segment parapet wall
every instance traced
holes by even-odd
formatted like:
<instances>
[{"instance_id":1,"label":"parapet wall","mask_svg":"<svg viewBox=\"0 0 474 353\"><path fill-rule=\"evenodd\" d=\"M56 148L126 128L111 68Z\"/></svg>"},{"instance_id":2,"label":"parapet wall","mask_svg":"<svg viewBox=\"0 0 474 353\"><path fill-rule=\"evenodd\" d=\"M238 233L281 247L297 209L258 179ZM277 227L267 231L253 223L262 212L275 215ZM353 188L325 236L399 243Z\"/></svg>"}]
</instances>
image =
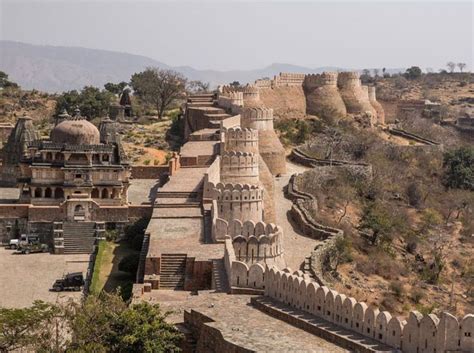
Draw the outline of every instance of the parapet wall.
<instances>
[{"instance_id":1,"label":"parapet wall","mask_svg":"<svg viewBox=\"0 0 474 353\"><path fill-rule=\"evenodd\" d=\"M337 84L338 72L325 72L321 74L306 75L303 84L303 88L306 99L306 110L308 114L313 114L323 118L341 118L346 116L347 112L344 102L338 90Z\"/></svg>"},{"instance_id":2,"label":"parapet wall","mask_svg":"<svg viewBox=\"0 0 474 353\"><path fill-rule=\"evenodd\" d=\"M223 144L221 144L221 151L238 151L250 153L258 153L258 143L259 139L258 134L258 130L247 128L236 127L236 128L223 129L224 138Z\"/></svg>"},{"instance_id":3,"label":"parapet wall","mask_svg":"<svg viewBox=\"0 0 474 353\"><path fill-rule=\"evenodd\" d=\"M360 76L358 72L341 72L338 76L338 85L341 96L345 104L347 112L353 114L363 114L369 111L376 118L376 111L372 106L369 101L368 92L361 86Z\"/></svg>"},{"instance_id":4,"label":"parapet wall","mask_svg":"<svg viewBox=\"0 0 474 353\"><path fill-rule=\"evenodd\" d=\"M263 220L263 203L264 191L260 186L245 184L224 184L220 182L216 184L209 182L204 184L204 192L207 197L214 201L212 209L213 217L221 219L228 222L237 219L244 221L249 220L258 222Z\"/></svg>"},{"instance_id":5,"label":"parapet wall","mask_svg":"<svg viewBox=\"0 0 474 353\"><path fill-rule=\"evenodd\" d=\"M377 101L376 96L376 87L374 86L370 86L368 87L369 101L370 103L375 110L376 112L377 119L377 123L383 125L385 124L385 113L384 109L381 104Z\"/></svg>"},{"instance_id":6,"label":"parapet wall","mask_svg":"<svg viewBox=\"0 0 474 353\"><path fill-rule=\"evenodd\" d=\"M222 152L220 164L220 181L223 183L236 183L258 185L259 181L258 154L248 152L232 151L228 151L223 153Z\"/></svg>"},{"instance_id":7,"label":"parapet wall","mask_svg":"<svg viewBox=\"0 0 474 353\"><path fill-rule=\"evenodd\" d=\"M246 108L244 107L241 112L242 122L242 128L249 128L257 130L273 130L274 128L273 123L274 119L273 114L273 109L269 108L258 107Z\"/></svg>"},{"instance_id":8,"label":"parapet wall","mask_svg":"<svg viewBox=\"0 0 474 353\"><path fill-rule=\"evenodd\" d=\"M349 297L295 274L291 274L291 270L280 271L274 267L265 272L264 282L265 296L269 297L350 330L356 332L406 353L461 352L470 352L474 346L473 330L474 326L474 314L469 314L460 320L447 313L443 313L440 318L433 314L423 315L416 311L411 312L407 320L403 320L393 316L389 312L370 307L365 302L358 302L353 298Z\"/></svg>"},{"instance_id":9,"label":"parapet wall","mask_svg":"<svg viewBox=\"0 0 474 353\"><path fill-rule=\"evenodd\" d=\"M257 86L251 85L247 85L242 88L243 99L244 101L244 105L252 102L256 102L260 101L259 89Z\"/></svg>"},{"instance_id":10,"label":"parapet wall","mask_svg":"<svg viewBox=\"0 0 474 353\"><path fill-rule=\"evenodd\" d=\"M272 88L286 86L301 86L304 80L305 74L297 73L286 73L280 72L279 75L275 75L273 79L259 79L254 82L254 86L261 88Z\"/></svg>"}]
</instances>

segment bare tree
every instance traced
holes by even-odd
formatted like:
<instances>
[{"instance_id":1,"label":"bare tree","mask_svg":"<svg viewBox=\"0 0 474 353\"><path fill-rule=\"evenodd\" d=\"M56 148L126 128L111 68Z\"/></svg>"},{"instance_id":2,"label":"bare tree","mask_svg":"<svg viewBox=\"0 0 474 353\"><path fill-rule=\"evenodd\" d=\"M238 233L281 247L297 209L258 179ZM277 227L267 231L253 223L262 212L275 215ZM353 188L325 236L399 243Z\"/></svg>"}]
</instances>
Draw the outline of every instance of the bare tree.
<instances>
[{"instance_id":1,"label":"bare tree","mask_svg":"<svg viewBox=\"0 0 474 353\"><path fill-rule=\"evenodd\" d=\"M457 65L460 70L460 72L464 72L463 71L466 66L466 63L457 63Z\"/></svg>"},{"instance_id":2,"label":"bare tree","mask_svg":"<svg viewBox=\"0 0 474 353\"><path fill-rule=\"evenodd\" d=\"M456 64L453 62L449 62L445 65L448 67L450 73L453 73L456 67Z\"/></svg>"},{"instance_id":3,"label":"bare tree","mask_svg":"<svg viewBox=\"0 0 474 353\"><path fill-rule=\"evenodd\" d=\"M379 75L379 69L376 68L371 71L373 71L374 77L378 77Z\"/></svg>"},{"instance_id":4,"label":"bare tree","mask_svg":"<svg viewBox=\"0 0 474 353\"><path fill-rule=\"evenodd\" d=\"M170 70L161 70L157 68L147 68L145 71L133 74L131 78L131 84L134 90L134 94L140 98L144 102L154 106L157 110L159 118L162 118L165 112L175 100L183 97L185 93L186 79L180 73Z\"/></svg>"}]
</instances>

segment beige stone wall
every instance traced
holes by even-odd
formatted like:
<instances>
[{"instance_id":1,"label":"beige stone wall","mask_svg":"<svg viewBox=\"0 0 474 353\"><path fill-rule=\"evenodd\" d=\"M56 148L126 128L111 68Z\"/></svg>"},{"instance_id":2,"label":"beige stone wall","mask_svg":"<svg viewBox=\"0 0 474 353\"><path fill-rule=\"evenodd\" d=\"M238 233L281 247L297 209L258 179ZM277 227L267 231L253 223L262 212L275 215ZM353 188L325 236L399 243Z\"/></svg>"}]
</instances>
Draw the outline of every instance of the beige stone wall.
<instances>
[{"instance_id":1,"label":"beige stone wall","mask_svg":"<svg viewBox=\"0 0 474 353\"><path fill-rule=\"evenodd\" d=\"M274 267L265 273L265 295L269 297L324 319L337 325L356 332L407 353L420 353L454 351L468 351L474 347L474 341L472 333L474 329L474 314L469 314L460 320L447 313L443 313L440 318L433 314L423 315L416 311L411 312L407 320L402 320L385 311L381 311L377 308L370 307L365 303L346 296L301 276L288 270L279 271Z\"/></svg>"},{"instance_id":2,"label":"beige stone wall","mask_svg":"<svg viewBox=\"0 0 474 353\"><path fill-rule=\"evenodd\" d=\"M259 181L259 167L258 169L259 161L258 154L248 152L232 151L221 153L220 164L220 181L224 183L237 183L258 185Z\"/></svg>"},{"instance_id":3,"label":"beige stone wall","mask_svg":"<svg viewBox=\"0 0 474 353\"><path fill-rule=\"evenodd\" d=\"M374 115L376 114L375 110L369 102L368 93L364 91L361 84L360 77L359 73L355 72L342 72L338 74L338 78L337 82L339 89L340 94L345 104L348 113L355 114L362 114L366 112L370 112Z\"/></svg>"},{"instance_id":4,"label":"beige stone wall","mask_svg":"<svg viewBox=\"0 0 474 353\"><path fill-rule=\"evenodd\" d=\"M385 124L385 112L383 106L377 101L376 96L376 87L374 86L369 86L368 89L369 99L370 103L375 110L376 111L377 119L377 123L383 125Z\"/></svg>"},{"instance_id":5,"label":"beige stone wall","mask_svg":"<svg viewBox=\"0 0 474 353\"><path fill-rule=\"evenodd\" d=\"M335 72L325 72L325 73L306 76L303 83L303 88L306 98L306 112L324 118L338 118L345 117L347 113L346 107L337 87L337 82L338 74Z\"/></svg>"}]
</instances>

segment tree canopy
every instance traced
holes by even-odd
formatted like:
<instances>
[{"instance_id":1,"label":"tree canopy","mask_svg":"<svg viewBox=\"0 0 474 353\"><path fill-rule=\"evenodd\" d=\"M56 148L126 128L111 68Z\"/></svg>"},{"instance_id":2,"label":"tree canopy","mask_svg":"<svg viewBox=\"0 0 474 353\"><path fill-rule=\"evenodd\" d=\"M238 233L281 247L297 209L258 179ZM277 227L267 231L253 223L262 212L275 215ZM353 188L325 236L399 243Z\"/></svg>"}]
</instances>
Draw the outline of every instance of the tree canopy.
<instances>
[{"instance_id":1,"label":"tree canopy","mask_svg":"<svg viewBox=\"0 0 474 353\"><path fill-rule=\"evenodd\" d=\"M0 88L18 88L19 86L17 83L13 82L8 79L9 75L2 71L0 71Z\"/></svg>"},{"instance_id":2,"label":"tree canopy","mask_svg":"<svg viewBox=\"0 0 474 353\"><path fill-rule=\"evenodd\" d=\"M117 95L121 94L123 90L128 84L127 82L123 81L119 83L118 84L109 82L104 85L105 90Z\"/></svg>"},{"instance_id":3,"label":"tree canopy","mask_svg":"<svg viewBox=\"0 0 474 353\"><path fill-rule=\"evenodd\" d=\"M63 305L55 305L42 302L35 302L33 306L28 308L14 309L0 308L0 352L23 348L40 352L128 352L179 352L178 345L181 339L181 335L174 326L165 321L166 315L161 312L158 305L145 302L128 306L122 299L119 293L111 294L103 293L98 296L90 295L82 302L69 302ZM58 321L62 326L58 331Z\"/></svg>"},{"instance_id":4,"label":"tree canopy","mask_svg":"<svg viewBox=\"0 0 474 353\"><path fill-rule=\"evenodd\" d=\"M55 115L61 114L65 109L70 112L79 107L81 114L89 119L106 116L108 114L109 108L113 98L113 94L106 90L101 90L92 86L86 86L79 92L76 90L65 92L56 99L57 102L55 111Z\"/></svg>"},{"instance_id":5,"label":"tree canopy","mask_svg":"<svg viewBox=\"0 0 474 353\"><path fill-rule=\"evenodd\" d=\"M147 68L145 71L132 75L131 80L131 84L133 88L135 96L139 97L141 101L156 108L159 118L162 118L166 110L178 99L184 96L187 82L184 76L172 70L163 70L156 68Z\"/></svg>"},{"instance_id":6,"label":"tree canopy","mask_svg":"<svg viewBox=\"0 0 474 353\"><path fill-rule=\"evenodd\" d=\"M445 152L443 164L445 169L444 180L445 186L452 188L466 189L469 190L474 191L474 147L470 146L471 147L464 147L451 151Z\"/></svg>"},{"instance_id":7,"label":"tree canopy","mask_svg":"<svg viewBox=\"0 0 474 353\"><path fill-rule=\"evenodd\" d=\"M413 66L409 68L408 68L405 73L404 76L408 79L416 79L422 76L422 70L417 66Z\"/></svg>"}]
</instances>

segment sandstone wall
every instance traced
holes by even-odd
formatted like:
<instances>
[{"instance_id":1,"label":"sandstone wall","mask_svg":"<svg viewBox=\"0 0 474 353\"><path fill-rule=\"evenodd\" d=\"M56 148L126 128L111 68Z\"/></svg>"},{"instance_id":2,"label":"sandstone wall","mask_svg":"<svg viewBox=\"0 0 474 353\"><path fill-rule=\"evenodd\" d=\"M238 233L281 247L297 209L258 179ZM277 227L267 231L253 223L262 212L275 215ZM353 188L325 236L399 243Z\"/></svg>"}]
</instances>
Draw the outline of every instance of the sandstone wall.
<instances>
[{"instance_id":1,"label":"sandstone wall","mask_svg":"<svg viewBox=\"0 0 474 353\"><path fill-rule=\"evenodd\" d=\"M223 133L224 137L221 143L221 151L237 151L251 153L258 153L258 131L253 129L236 127L237 128L233 128L225 129Z\"/></svg>"},{"instance_id":2,"label":"sandstone wall","mask_svg":"<svg viewBox=\"0 0 474 353\"><path fill-rule=\"evenodd\" d=\"M371 112L375 116L376 112L370 103L368 97L368 93L366 93L362 87L359 73L355 72L340 72L337 81L340 93L341 96L345 104L348 113L355 114L362 114L366 112Z\"/></svg>"},{"instance_id":3,"label":"sandstone wall","mask_svg":"<svg viewBox=\"0 0 474 353\"><path fill-rule=\"evenodd\" d=\"M385 124L385 112L383 106L377 101L376 96L376 87L374 86L370 86L368 87L369 101L370 103L375 110L376 111L377 119L377 123L383 125Z\"/></svg>"},{"instance_id":4,"label":"sandstone wall","mask_svg":"<svg viewBox=\"0 0 474 353\"><path fill-rule=\"evenodd\" d=\"M292 86L274 87L270 89L264 89L260 90L260 98L264 105L268 107L272 107L276 119L287 118L303 118L306 114L306 101L302 85L301 84L297 86Z\"/></svg>"},{"instance_id":5,"label":"sandstone wall","mask_svg":"<svg viewBox=\"0 0 474 353\"><path fill-rule=\"evenodd\" d=\"M160 166L132 166L131 169L131 177L137 179L154 179L158 180L159 179L165 174L169 172L169 168L168 165L164 165Z\"/></svg>"},{"instance_id":6,"label":"sandstone wall","mask_svg":"<svg viewBox=\"0 0 474 353\"><path fill-rule=\"evenodd\" d=\"M474 345L474 339L472 333L474 325L474 314L469 314L460 320L447 313L443 313L440 319L434 314L423 315L418 312L411 312L406 321L393 316L389 312L381 311L377 308L370 307L365 303L346 296L295 274L291 274L291 270L280 271L275 268L270 268L265 274L265 295L269 297L348 329L407 353L427 353L451 351L469 351Z\"/></svg>"},{"instance_id":7,"label":"sandstone wall","mask_svg":"<svg viewBox=\"0 0 474 353\"><path fill-rule=\"evenodd\" d=\"M313 75L307 75L304 80L303 87L306 99L306 111L308 114L315 115L322 118L341 118L347 115L346 107L337 87L337 82L338 74L335 72L325 72L325 73Z\"/></svg>"},{"instance_id":8,"label":"sandstone wall","mask_svg":"<svg viewBox=\"0 0 474 353\"><path fill-rule=\"evenodd\" d=\"M236 183L258 185L259 181L258 154L246 152L239 152L231 151L222 153L220 160L220 180L224 183Z\"/></svg>"}]
</instances>

